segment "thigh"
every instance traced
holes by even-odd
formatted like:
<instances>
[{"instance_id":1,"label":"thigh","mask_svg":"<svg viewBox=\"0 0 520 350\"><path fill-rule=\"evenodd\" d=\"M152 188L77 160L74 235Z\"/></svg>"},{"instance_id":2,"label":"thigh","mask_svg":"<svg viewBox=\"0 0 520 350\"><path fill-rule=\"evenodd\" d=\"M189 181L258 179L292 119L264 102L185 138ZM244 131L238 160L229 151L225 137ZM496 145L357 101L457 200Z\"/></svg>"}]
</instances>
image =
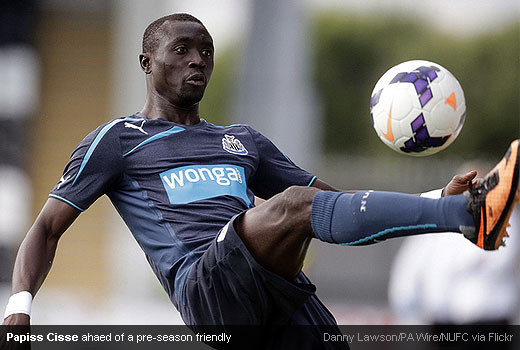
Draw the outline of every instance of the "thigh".
<instances>
[{"instance_id":1,"label":"thigh","mask_svg":"<svg viewBox=\"0 0 520 350\"><path fill-rule=\"evenodd\" d=\"M296 310L300 308L315 291L315 287L310 283L289 281L282 277L266 269L256 262L234 229L235 217L223 228L209 248L190 270L184 290L185 300L179 306L184 321L189 325L251 325L284 324Z\"/></svg>"},{"instance_id":2,"label":"thigh","mask_svg":"<svg viewBox=\"0 0 520 350\"><path fill-rule=\"evenodd\" d=\"M235 222L235 227L238 234L256 261L265 268L287 279L294 279L301 269L311 240L313 236L311 221L312 200L319 190L315 188L293 186L256 207L249 210Z\"/></svg>"}]
</instances>

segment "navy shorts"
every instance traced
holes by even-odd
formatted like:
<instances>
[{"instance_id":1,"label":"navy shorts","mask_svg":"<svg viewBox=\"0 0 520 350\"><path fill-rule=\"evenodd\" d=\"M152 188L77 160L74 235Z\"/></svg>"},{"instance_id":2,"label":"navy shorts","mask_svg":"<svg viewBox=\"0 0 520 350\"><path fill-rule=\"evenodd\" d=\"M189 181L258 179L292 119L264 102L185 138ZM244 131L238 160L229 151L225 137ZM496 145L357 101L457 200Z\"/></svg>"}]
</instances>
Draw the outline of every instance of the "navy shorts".
<instances>
[{"instance_id":1,"label":"navy shorts","mask_svg":"<svg viewBox=\"0 0 520 350\"><path fill-rule=\"evenodd\" d=\"M233 225L236 215L227 225L223 227L209 248L192 267L189 273L185 287L186 303L178 307L186 324L195 332L205 332L208 326L228 331L232 329L246 335L245 329L263 333L260 344L258 338L255 343L259 348L300 349L349 349L346 343L323 343L323 331L332 334L341 334L335 320L315 294L316 288L302 272L291 282L259 265L247 249L235 230Z\"/></svg>"}]
</instances>

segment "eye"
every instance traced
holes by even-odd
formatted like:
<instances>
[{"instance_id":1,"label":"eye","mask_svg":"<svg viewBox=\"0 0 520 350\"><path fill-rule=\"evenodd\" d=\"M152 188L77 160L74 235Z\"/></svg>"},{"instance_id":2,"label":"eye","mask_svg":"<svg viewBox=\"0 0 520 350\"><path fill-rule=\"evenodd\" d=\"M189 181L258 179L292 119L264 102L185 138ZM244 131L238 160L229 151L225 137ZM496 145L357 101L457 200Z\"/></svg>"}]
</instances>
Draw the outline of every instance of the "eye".
<instances>
[{"instance_id":1,"label":"eye","mask_svg":"<svg viewBox=\"0 0 520 350\"><path fill-rule=\"evenodd\" d=\"M202 49L202 54L208 57L211 57L213 54L212 50L208 49L204 49L203 51Z\"/></svg>"},{"instance_id":2,"label":"eye","mask_svg":"<svg viewBox=\"0 0 520 350\"><path fill-rule=\"evenodd\" d=\"M187 52L187 48L183 46L178 46L174 48L174 51L179 54L183 54Z\"/></svg>"}]
</instances>

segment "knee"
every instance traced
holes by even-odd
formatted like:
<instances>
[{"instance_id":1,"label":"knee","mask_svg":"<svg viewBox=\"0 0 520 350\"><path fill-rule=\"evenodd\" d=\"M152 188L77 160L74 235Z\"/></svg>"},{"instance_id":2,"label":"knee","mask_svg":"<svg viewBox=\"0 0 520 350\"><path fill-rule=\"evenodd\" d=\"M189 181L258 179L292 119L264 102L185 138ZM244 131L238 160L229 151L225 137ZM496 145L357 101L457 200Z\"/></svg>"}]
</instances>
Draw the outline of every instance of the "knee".
<instances>
[{"instance_id":1,"label":"knee","mask_svg":"<svg viewBox=\"0 0 520 350\"><path fill-rule=\"evenodd\" d=\"M280 200L280 204L281 208L287 216L294 218L303 215L310 215L312 204L313 199L315 195L319 190L315 188L302 186L291 186L281 193Z\"/></svg>"}]
</instances>

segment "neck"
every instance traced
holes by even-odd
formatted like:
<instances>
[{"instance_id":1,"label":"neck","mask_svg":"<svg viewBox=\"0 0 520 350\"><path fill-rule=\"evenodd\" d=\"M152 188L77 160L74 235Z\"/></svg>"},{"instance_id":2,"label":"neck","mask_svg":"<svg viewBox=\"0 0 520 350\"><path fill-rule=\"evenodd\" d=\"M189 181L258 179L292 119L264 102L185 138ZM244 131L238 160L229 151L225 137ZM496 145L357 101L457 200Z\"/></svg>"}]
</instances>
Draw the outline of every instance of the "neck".
<instances>
[{"instance_id":1,"label":"neck","mask_svg":"<svg viewBox=\"0 0 520 350\"><path fill-rule=\"evenodd\" d=\"M199 104L197 103L193 105L185 107L176 106L163 98L157 96L153 97L148 96L144 106L140 113L144 114L149 119L156 119L160 118L180 124L189 125L193 125L200 122L199 111Z\"/></svg>"}]
</instances>

